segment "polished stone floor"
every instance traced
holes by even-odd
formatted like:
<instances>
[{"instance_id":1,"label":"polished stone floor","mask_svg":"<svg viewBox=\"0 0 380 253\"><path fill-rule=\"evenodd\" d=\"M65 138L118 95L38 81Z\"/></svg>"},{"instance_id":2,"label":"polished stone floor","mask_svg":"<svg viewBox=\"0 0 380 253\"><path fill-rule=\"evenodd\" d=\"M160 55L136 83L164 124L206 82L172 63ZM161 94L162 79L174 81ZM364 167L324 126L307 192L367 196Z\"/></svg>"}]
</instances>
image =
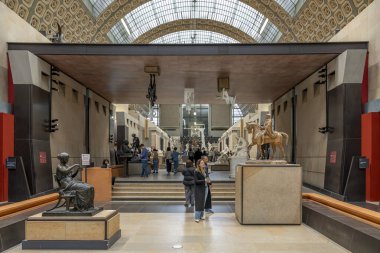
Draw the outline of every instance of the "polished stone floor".
<instances>
[{"instance_id":1,"label":"polished stone floor","mask_svg":"<svg viewBox=\"0 0 380 253\"><path fill-rule=\"evenodd\" d=\"M121 213L122 238L109 250L110 252L149 253L168 253L172 252L179 253L183 252L202 253L236 253L238 252L273 253L277 252L282 253L334 253L349 252L317 232L304 225L298 226L242 226L237 222L233 213L216 213L200 223L195 223L193 219L193 215L189 213ZM46 251L37 250L22 251L20 245L6 252L66 252L78 252L83 253L91 251ZM182 245L182 249L173 249L173 245Z\"/></svg>"}]
</instances>

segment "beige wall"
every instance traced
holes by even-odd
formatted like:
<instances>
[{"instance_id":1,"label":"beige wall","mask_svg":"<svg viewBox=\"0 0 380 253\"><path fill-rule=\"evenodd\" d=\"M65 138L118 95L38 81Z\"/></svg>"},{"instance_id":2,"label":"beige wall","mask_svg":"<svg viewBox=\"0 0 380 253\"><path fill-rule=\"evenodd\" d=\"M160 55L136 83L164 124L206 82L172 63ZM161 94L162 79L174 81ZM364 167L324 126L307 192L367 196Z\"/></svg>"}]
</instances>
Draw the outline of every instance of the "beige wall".
<instances>
[{"instance_id":1,"label":"beige wall","mask_svg":"<svg viewBox=\"0 0 380 253\"><path fill-rule=\"evenodd\" d=\"M53 83L53 87L58 89L58 91L52 91L52 119L58 119L59 130L50 134L50 142L53 173L55 173L55 169L58 163L57 155L62 152L67 152L71 158L70 163L80 163L80 158L82 153L86 153L85 142L85 115L84 98L86 91L84 87L63 73L60 73L60 77L53 77L58 81L62 82L64 85L59 86Z\"/></svg>"},{"instance_id":2,"label":"beige wall","mask_svg":"<svg viewBox=\"0 0 380 253\"><path fill-rule=\"evenodd\" d=\"M4 3L0 2L0 68L0 112L6 112L6 104L8 101L8 93L7 82L8 78L7 71L8 70L7 63L7 42L49 42L49 40L43 36L24 20L6 6Z\"/></svg>"},{"instance_id":3,"label":"beige wall","mask_svg":"<svg viewBox=\"0 0 380 253\"><path fill-rule=\"evenodd\" d=\"M325 167L326 159L327 141L328 135L319 133L319 128L326 125L326 99L325 84L316 86L313 84L319 80L318 73L315 73L295 88L296 101L296 163L302 164L303 172L303 182L322 188L324 187Z\"/></svg>"},{"instance_id":4,"label":"beige wall","mask_svg":"<svg viewBox=\"0 0 380 253\"><path fill-rule=\"evenodd\" d=\"M288 144L285 148L286 159L289 163L291 161L292 141L292 121L290 120L292 117L292 95L293 91L290 91L279 99L274 102L274 126L277 131L285 132L288 136ZM273 156L278 159L282 159L282 155L278 149L277 153Z\"/></svg>"},{"instance_id":5,"label":"beige wall","mask_svg":"<svg viewBox=\"0 0 380 253\"><path fill-rule=\"evenodd\" d=\"M380 17L379 13L380 7L380 1L375 1L364 10L354 19L347 25L337 34L331 39L331 42L363 41L369 41L369 100L380 99Z\"/></svg>"},{"instance_id":6,"label":"beige wall","mask_svg":"<svg viewBox=\"0 0 380 253\"><path fill-rule=\"evenodd\" d=\"M103 159L110 159L110 148L109 137L109 102L95 93L91 92L90 91L89 130L90 131L89 136L90 148L91 160L94 161L96 166L101 165Z\"/></svg>"}]
</instances>

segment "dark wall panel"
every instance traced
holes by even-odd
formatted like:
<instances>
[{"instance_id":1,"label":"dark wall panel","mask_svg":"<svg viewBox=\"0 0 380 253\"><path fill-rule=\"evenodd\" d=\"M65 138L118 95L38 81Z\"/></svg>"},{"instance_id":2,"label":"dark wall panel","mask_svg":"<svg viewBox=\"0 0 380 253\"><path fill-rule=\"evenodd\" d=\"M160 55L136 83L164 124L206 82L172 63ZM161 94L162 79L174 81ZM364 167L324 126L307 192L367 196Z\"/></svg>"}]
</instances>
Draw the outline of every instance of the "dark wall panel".
<instances>
[{"instance_id":1,"label":"dark wall panel","mask_svg":"<svg viewBox=\"0 0 380 253\"><path fill-rule=\"evenodd\" d=\"M329 126L333 128L333 132L328 134L327 156L325 178L325 189L343 195L346 184L348 174L351 162L353 156L360 156L361 152L361 84L342 84L328 92L328 100L329 106L328 110L329 116Z\"/></svg>"},{"instance_id":2,"label":"dark wall panel","mask_svg":"<svg viewBox=\"0 0 380 253\"><path fill-rule=\"evenodd\" d=\"M15 102L14 106L15 122L15 156L22 157L31 195L35 195L49 190L53 188L52 169L51 171L50 142L49 133L47 130L49 119L49 103L50 93L34 85L15 85ZM18 199L26 198L29 196L14 196L19 193L9 193ZM18 179L9 179L15 182ZM18 173L13 174L18 176Z\"/></svg>"}]
</instances>

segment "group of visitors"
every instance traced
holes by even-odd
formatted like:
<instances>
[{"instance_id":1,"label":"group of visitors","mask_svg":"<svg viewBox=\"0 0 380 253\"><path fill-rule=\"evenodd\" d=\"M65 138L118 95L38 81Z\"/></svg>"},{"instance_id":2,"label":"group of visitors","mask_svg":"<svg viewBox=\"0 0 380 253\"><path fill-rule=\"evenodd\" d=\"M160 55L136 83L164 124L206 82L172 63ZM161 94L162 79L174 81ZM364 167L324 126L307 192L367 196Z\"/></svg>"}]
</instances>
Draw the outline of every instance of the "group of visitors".
<instances>
[{"instance_id":1,"label":"group of visitors","mask_svg":"<svg viewBox=\"0 0 380 253\"><path fill-rule=\"evenodd\" d=\"M176 175L178 171L179 161L179 152L177 152L177 147L174 147L172 152L170 147L168 147L164 155L166 164L167 175L169 176L172 170L171 169L172 163L173 165L173 169L174 175Z\"/></svg>"},{"instance_id":2,"label":"group of visitors","mask_svg":"<svg viewBox=\"0 0 380 253\"><path fill-rule=\"evenodd\" d=\"M183 182L185 189L185 195L186 201L184 205L187 207L195 206L195 223L205 219L205 213L213 214L212 208L211 187L212 183L209 176L209 172L207 163L208 161L208 156L203 156L197 160L195 169L194 166L193 161L189 160L186 163L186 168L182 173L184 177Z\"/></svg>"}]
</instances>

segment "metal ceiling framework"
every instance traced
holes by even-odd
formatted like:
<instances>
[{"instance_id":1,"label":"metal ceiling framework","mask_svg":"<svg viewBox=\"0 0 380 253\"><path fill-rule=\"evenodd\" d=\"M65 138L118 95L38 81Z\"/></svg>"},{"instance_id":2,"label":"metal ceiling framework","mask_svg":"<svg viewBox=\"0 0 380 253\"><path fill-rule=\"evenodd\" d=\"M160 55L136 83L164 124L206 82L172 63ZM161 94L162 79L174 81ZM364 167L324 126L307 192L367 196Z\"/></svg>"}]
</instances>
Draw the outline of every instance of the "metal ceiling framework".
<instances>
[{"instance_id":1,"label":"metal ceiling framework","mask_svg":"<svg viewBox=\"0 0 380 253\"><path fill-rule=\"evenodd\" d=\"M256 42L252 37L238 29L234 27L221 22L210 20L198 19L200 20L178 20L161 25L143 34L134 41L135 44L148 44L164 36L174 33L183 31L200 30L209 32L208 36L213 38L212 33L216 33L224 35L229 38L232 43L249 43L251 44ZM190 39L194 34L194 33L186 39ZM210 41L214 41L210 38L209 42ZM192 41L186 40L190 43Z\"/></svg>"},{"instance_id":2,"label":"metal ceiling framework","mask_svg":"<svg viewBox=\"0 0 380 253\"><path fill-rule=\"evenodd\" d=\"M180 12L187 15L186 19L191 19L194 17L207 18L208 15L215 16L210 19L217 20L221 17L234 20L237 27L244 31L250 32L255 36L257 41L272 42L275 37L273 33L285 33L293 38L295 42L295 36L289 28L293 16L285 10L283 6L292 8L288 2L277 0L259 0L255 1L247 0L235 0L231 1L213 0L173 0L169 1L159 0L146 1L142 0L136 0L126 1L121 0L119 1L114 1L105 8L98 16L96 22L97 33L93 37L93 41L102 41L105 35L118 23L125 23L129 32L129 41L133 41L137 34L164 23L161 18L168 18L167 22L185 18L174 16L173 11L181 10ZM134 30L136 21L143 25ZM150 17L141 23L145 13ZM266 24L260 37L260 30L265 22ZM196 11L191 11L194 7ZM257 21L252 24L252 20ZM130 30L128 24L132 26ZM245 21L248 17L248 23ZM243 25L239 26L239 22Z\"/></svg>"},{"instance_id":3,"label":"metal ceiling framework","mask_svg":"<svg viewBox=\"0 0 380 253\"><path fill-rule=\"evenodd\" d=\"M138 7L129 13L111 28L110 33L117 43L133 43L136 38L160 25L178 20L193 20L200 19L211 20L221 22L236 28L246 33L257 41L267 43L272 42L276 42L279 38L281 34L276 26L271 22L262 14L255 9L240 1L236 0L232 1L218 0L199 0L195 1L189 0L174 0L170 1L164 0L153 0Z\"/></svg>"}]
</instances>

